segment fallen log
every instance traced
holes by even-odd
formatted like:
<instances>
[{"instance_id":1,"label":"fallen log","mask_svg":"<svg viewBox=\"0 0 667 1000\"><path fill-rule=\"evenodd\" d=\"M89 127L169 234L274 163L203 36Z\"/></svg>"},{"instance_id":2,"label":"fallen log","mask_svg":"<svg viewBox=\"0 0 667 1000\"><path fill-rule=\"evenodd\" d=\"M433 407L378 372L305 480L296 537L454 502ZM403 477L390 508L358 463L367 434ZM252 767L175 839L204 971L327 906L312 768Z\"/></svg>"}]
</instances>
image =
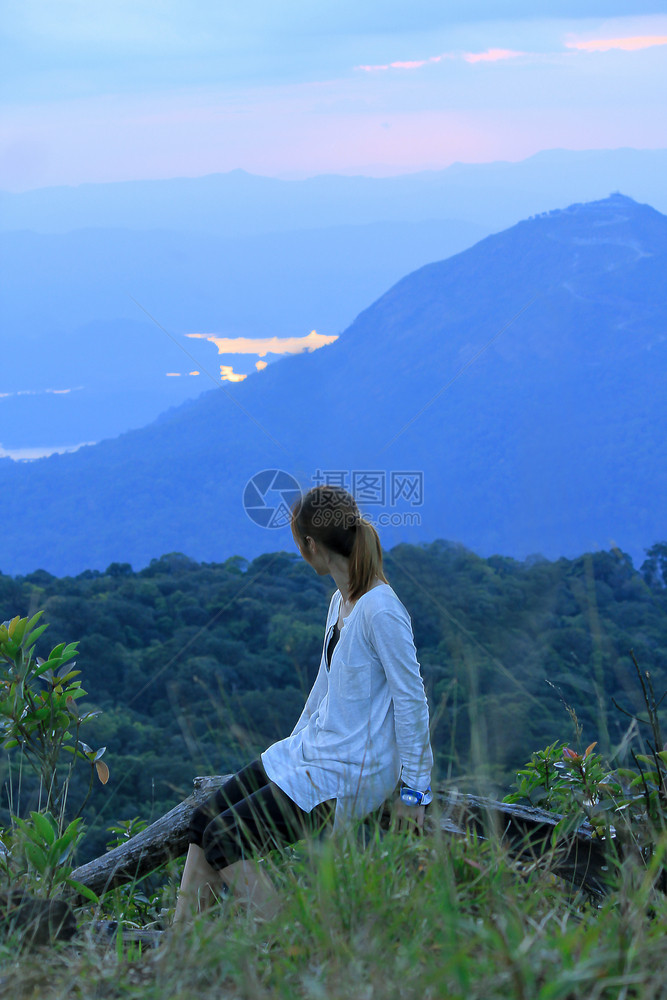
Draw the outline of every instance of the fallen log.
<instances>
[{"instance_id":1,"label":"fallen log","mask_svg":"<svg viewBox=\"0 0 667 1000\"><path fill-rule=\"evenodd\" d=\"M471 831L486 839L497 838L528 863L539 863L576 886L597 895L605 891L606 862L603 843L594 837L592 828L585 824L553 847L553 832L561 816L537 808L500 802L484 797L435 789L435 806L427 810L426 833L439 831L447 835L462 836ZM125 843L75 870L71 877L99 894L111 888L142 878L168 861L183 855L187 851L189 822L192 811L230 776L201 776L194 779L194 792L172 810ZM383 828L388 826L390 812L385 808L382 819Z\"/></svg>"},{"instance_id":2,"label":"fallen log","mask_svg":"<svg viewBox=\"0 0 667 1000\"><path fill-rule=\"evenodd\" d=\"M569 835L554 838L554 831L562 816L534 807L502 802L479 796L446 792L438 798L445 818L459 827L488 839L495 838L508 847L511 853L527 862L537 864L596 897L606 894L608 880L606 875L608 860L604 842L598 837L590 824L585 822ZM441 829L446 829L441 821Z\"/></svg>"}]
</instances>

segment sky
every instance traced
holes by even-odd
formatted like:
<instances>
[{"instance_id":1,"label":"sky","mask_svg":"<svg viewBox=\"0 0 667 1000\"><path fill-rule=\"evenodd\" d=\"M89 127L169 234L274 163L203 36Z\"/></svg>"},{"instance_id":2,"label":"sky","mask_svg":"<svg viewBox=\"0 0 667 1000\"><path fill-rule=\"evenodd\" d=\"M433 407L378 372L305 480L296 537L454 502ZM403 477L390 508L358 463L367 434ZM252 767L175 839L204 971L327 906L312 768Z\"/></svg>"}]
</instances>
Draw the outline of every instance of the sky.
<instances>
[{"instance_id":1,"label":"sky","mask_svg":"<svg viewBox=\"0 0 667 1000\"><path fill-rule=\"evenodd\" d=\"M446 167L455 162L517 161L547 148L667 147L667 0L587 0L534 3L527 0L354 0L152 0L3 0L0 33L2 121L0 128L0 189L15 191L61 184L202 175L241 168L253 173L286 178L329 173L387 175Z\"/></svg>"}]
</instances>

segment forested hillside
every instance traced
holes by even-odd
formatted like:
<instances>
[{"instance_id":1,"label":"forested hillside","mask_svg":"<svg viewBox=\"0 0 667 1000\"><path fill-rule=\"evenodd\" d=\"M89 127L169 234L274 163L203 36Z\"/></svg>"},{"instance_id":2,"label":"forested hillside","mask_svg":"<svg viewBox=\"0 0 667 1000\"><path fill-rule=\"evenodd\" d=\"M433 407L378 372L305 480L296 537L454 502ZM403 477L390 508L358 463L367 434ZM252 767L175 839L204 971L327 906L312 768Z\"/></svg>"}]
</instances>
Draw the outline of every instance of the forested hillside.
<instances>
[{"instance_id":1,"label":"forested hillside","mask_svg":"<svg viewBox=\"0 0 667 1000\"><path fill-rule=\"evenodd\" d=\"M16 578L0 575L1 618L43 610L50 627L40 641L44 652L60 641L81 640L78 661L88 707L103 711L80 735L92 746L106 745L111 777L108 787L96 789L87 809L89 855L103 849L107 825L137 815L148 820L164 812L189 791L194 774L228 772L293 727L319 662L326 611L333 584L323 581L296 555L280 552L247 562L238 557L219 564L195 562L179 554L166 555L135 574L128 564L112 564L105 572L87 571L75 577L56 578L43 571ZM565 703L575 709L587 743L597 740L605 754L620 742L630 720L613 707L612 698L631 711L641 709L641 693L629 651L633 649L643 669L651 670L659 693L667 684L667 544L654 545L639 572L621 551L598 552L575 559L517 561L502 557L482 559L460 546L440 540L423 546L397 545L385 558L388 579L410 612L430 703L439 780L452 779L462 788L504 791L530 752L556 739L577 740ZM4 795L8 792L7 764L3 762ZM71 793L72 809L77 804L78 789Z\"/></svg>"}]
</instances>

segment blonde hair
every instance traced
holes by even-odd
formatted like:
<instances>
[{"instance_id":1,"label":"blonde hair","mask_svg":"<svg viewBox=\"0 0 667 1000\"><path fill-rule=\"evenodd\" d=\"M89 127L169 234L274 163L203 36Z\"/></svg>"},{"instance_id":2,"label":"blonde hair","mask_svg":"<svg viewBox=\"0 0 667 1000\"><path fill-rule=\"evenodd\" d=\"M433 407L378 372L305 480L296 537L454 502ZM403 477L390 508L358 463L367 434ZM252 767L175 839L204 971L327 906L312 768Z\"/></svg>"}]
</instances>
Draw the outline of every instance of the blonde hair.
<instances>
[{"instance_id":1,"label":"blonde hair","mask_svg":"<svg viewBox=\"0 0 667 1000\"><path fill-rule=\"evenodd\" d=\"M377 531L371 523L363 518L352 495L340 487L325 485L312 488L292 505L291 530L300 550L305 550L307 535L332 551L349 559L349 598L354 601L368 590L376 577L388 583L383 571L383 560L381 544Z\"/></svg>"}]
</instances>

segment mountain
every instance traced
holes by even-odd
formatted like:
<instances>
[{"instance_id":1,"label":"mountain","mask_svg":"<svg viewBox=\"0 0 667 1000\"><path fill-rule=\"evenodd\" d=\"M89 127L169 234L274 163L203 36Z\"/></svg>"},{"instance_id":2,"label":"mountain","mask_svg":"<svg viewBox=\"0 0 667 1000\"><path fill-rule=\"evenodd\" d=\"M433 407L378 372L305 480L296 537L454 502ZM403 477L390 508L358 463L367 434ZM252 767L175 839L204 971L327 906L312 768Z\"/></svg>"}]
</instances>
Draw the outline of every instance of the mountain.
<instances>
[{"instance_id":1,"label":"mountain","mask_svg":"<svg viewBox=\"0 0 667 1000\"><path fill-rule=\"evenodd\" d=\"M0 460L4 573L26 573L39 566L62 575L126 560L137 567L168 551L181 551L194 558L217 561L237 553L247 557L294 546L287 528L262 528L245 513L242 500L248 480L263 469L282 469L308 488L317 474L367 473L367 484L398 473L422 473L422 504L408 498L362 507L378 522L386 545L445 537L486 554L565 556L616 544L637 559L647 545L667 536L667 393L663 390L667 360L665 272L667 261L667 218L648 206L617 195L526 220L440 263L428 265L402 279L356 319L335 343L312 354L284 358L241 383L216 389L169 412L148 427L76 452L24 464Z\"/></svg>"},{"instance_id":2,"label":"mountain","mask_svg":"<svg viewBox=\"0 0 667 1000\"><path fill-rule=\"evenodd\" d=\"M346 328L357 314L403 275L431 261L443 259L529 214L603 196L620 189L665 211L667 207L661 179L667 169L667 150L620 149L585 151L550 150L517 163L455 164L445 170L388 178L324 176L294 182L255 176L239 171L199 178L83 185L0 195L0 297L2 309L4 363L0 397L0 455L38 454L108 438L149 423L162 411L198 395L218 379L221 364L243 375L253 371L257 355L219 355L211 343L184 339L189 332L206 332L228 337L305 337L312 329L333 336ZM139 309L133 297L154 316L166 334Z\"/></svg>"},{"instance_id":3,"label":"mountain","mask_svg":"<svg viewBox=\"0 0 667 1000\"><path fill-rule=\"evenodd\" d=\"M324 176L289 181L249 174L241 170L195 178L120 182L46 188L18 193L0 192L0 229L9 230L27 229L45 233L61 233L80 228L172 229L187 232L205 232L225 237L378 222L412 222L454 218L483 226L486 232L502 229L535 212L602 197L617 189L667 211L663 178L667 170L667 150L620 149L577 151L548 149L517 163L455 164L445 169L387 178Z\"/></svg>"}]
</instances>

